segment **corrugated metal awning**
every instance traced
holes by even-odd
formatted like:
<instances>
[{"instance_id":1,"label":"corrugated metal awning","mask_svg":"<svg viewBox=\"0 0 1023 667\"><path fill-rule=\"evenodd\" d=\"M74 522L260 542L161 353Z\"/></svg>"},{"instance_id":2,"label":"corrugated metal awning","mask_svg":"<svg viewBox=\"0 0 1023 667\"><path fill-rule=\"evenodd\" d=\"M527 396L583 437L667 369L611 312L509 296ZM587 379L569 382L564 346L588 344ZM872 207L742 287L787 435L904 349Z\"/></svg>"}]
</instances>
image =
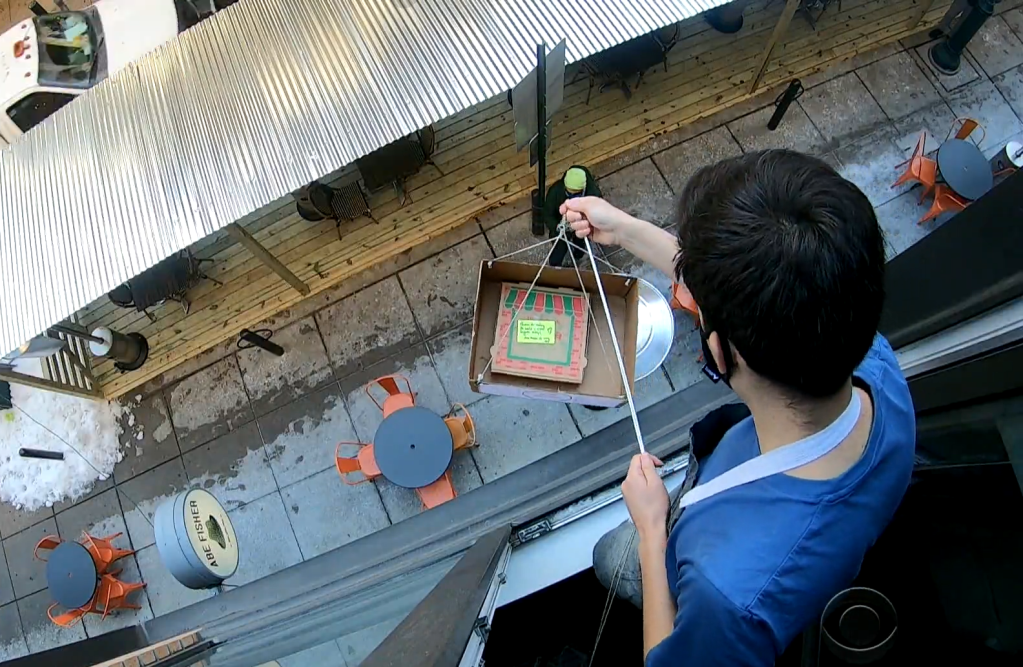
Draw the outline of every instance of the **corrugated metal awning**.
<instances>
[{"instance_id":1,"label":"corrugated metal awning","mask_svg":"<svg viewBox=\"0 0 1023 667\"><path fill-rule=\"evenodd\" d=\"M323 0L242 0L108 79L0 154L0 280L10 288L0 294L0 352L8 351L175 252L299 188L403 136L509 89L534 66L535 45L543 39L550 46L567 37L567 60L571 62L726 3L722 0Z\"/></svg>"}]
</instances>

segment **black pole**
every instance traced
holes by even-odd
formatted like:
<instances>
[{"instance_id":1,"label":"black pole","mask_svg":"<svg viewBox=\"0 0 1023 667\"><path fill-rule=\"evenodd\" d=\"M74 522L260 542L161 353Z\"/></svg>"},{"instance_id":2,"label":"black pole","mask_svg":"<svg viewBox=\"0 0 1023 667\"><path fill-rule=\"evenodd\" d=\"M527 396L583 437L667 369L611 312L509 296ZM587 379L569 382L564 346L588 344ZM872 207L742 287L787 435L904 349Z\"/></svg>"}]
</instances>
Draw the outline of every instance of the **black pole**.
<instances>
[{"instance_id":1,"label":"black pole","mask_svg":"<svg viewBox=\"0 0 1023 667\"><path fill-rule=\"evenodd\" d=\"M536 91L537 103L537 139L538 179L538 188L533 197L532 233L536 236L542 236L546 231L542 216L542 212L546 189L546 50L545 45L542 41L537 47Z\"/></svg>"},{"instance_id":2,"label":"black pole","mask_svg":"<svg viewBox=\"0 0 1023 667\"><path fill-rule=\"evenodd\" d=\"M29 6L30 11L37 16L44 16L49 13L44 7L37 2L33 1Z\"/></svg>"},{"instance_id":3,"label":"black pole","mask_svg":"<svg viewBox=\"0 0 1023 667\"><path fill-rule=\"evenodd\" d=\"M963 50L987 20L993 15L994 7L1000 0L976 0L972 7L958 23L946 39L937 43L928 50L930 60L939 71L945 74L952 75L959 71Z\"/></svg>"},{"instance_id":4,"label":"black pole","mask_svg":"<svg viewBox=\"0 0 1023 667\"><path fill-rule=\"evenodd\" d=\"M30 458L56 460L64 460L64 454L60 452L27 448L19 448L19 456L26 458Z\"/></svg>"}]
</instances>

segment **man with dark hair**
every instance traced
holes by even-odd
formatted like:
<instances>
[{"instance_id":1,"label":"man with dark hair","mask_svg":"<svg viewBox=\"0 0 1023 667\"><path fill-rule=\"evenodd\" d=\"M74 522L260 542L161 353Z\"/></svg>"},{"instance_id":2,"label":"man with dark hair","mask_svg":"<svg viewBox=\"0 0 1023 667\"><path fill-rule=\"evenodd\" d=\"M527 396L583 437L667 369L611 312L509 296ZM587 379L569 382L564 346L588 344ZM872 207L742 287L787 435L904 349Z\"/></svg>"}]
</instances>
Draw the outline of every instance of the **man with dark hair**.
<instances>
[{"instance_id":1,"label":"man with dark hair","mask_svg":"<svg viewBox=\"0 0 1023 667\"><path fill-rule=\"evenodd\" d=\"M866 551L886 527L908 487L913 462L915 420L908 388L890 346L876 331L883 303L885 239L866 195L821 160L789 151L774 150L743 155L700 170L682 192L677 237L595 198L570 199L561 209L578 236L623 247L685 285L696 302L708 376L728 383L749 410L732 406L712 414L693 429L689 470L678 497L670 499L651 455L635 456L622 491L638 536L637 560L641 581L645 653L648 666L771 665L804 628L816 621L829 599L852 583Z\"/></svg>"}]
</instances>

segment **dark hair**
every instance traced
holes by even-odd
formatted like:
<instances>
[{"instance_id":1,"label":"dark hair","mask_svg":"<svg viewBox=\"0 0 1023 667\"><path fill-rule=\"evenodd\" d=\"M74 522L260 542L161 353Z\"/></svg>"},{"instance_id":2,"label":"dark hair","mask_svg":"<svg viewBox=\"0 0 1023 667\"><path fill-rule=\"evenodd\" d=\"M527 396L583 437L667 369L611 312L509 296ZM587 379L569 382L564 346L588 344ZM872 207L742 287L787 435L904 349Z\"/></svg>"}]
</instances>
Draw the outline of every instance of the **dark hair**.
<instances>
[{"instance_id":1,"label":"dark hair","mask_svg":"<svg viewBox=\"0 0 1023 667\"><path fill-rule=\"evenodd\" d=\"M689 181L681 197L678 233L680 251L675 264L676 276L685 282L704 317L707 332L714 331L733 345L753 371L800 397L827 397L838 391L869 350L879 322L884 298L885 240L868 197L822 160L787 150L770 150L737 156L699 170Z\"/></svg>"}]
</instances>

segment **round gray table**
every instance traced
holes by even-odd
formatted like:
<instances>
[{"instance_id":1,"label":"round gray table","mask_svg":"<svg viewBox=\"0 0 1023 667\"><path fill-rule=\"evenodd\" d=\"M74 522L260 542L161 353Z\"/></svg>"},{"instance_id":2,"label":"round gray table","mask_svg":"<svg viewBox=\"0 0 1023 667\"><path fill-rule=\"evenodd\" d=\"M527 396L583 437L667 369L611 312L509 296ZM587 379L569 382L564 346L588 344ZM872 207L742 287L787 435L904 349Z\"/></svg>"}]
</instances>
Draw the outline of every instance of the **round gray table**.
<instances>
[{"instance_id":1,"label":"round gray table","mask_svg":"<svg viewBox=\"0 0 1023 667\"><path fill-rule=\"evenodd\" d=\"M71 610L83 607L89 604L96 592L98 577L96 565L86 547L76 542L62 542L51 553L47 562L45 577L53 600L65 608Z\"/></svg>"},{"instance_id":2,"label":"round gray table","mask_svg":"<svg viewBox=\"0 0 1023 667\"><path fill-rule=\"evenodd\" d=\"M397 410L382 421L376 432L373 443L375 460L383 476L395 485L412 489L428 486L444 475L451 463L453 452L453 440L450 432L442 417L425 408L411 407Z\"/></svg>"},{"instance_id":3,"label":"round gray table","mask_svg":"<svg viewBox=\"0 0 1023 667\"><path fill-rule=\"evenodd\" d=\"M941 177L955 193L969 200L979 199L993 187L993 176L989 162L977 146L965 140L952 139L940 145L937 155L937 165Z\"/></svg>"}]
</instances>

